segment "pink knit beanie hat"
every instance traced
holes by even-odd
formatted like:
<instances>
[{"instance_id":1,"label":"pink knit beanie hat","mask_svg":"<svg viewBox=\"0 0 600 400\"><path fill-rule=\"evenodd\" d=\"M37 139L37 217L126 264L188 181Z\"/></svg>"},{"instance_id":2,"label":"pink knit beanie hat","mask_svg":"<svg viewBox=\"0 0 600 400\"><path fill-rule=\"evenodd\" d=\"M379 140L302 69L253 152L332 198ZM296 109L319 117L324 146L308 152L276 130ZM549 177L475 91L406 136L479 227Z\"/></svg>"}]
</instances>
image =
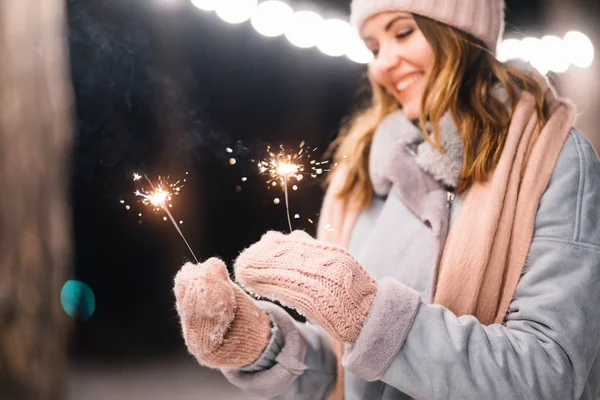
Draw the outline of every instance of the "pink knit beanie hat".
<instances>
[{"instance_id":1,"label":"pink knit beanie hat","mask_svg":"<svg viewBox=\"0 0 600 400\"><path fill-rule=\"evenodd\" d=\"M504 0L353 0L351 4L351 22L359 31L365 21L378 13L390 11L404 11L430 18L462 30L483 41L491 51L495 52L499 40L503 34L504 26Z\"/></svg>"}]
</instances>

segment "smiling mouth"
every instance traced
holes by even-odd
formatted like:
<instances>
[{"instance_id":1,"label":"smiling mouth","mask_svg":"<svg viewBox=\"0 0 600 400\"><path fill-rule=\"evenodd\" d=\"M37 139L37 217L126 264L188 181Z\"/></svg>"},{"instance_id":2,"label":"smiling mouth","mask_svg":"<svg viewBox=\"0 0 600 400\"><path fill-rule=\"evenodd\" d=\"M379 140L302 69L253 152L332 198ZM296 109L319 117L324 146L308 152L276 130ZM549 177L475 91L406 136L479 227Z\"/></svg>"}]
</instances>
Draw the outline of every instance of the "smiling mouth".
<instances>
[{"instance_id":1,"label":"smiling mouth","mask_svg":"<svg viewBox=\"0 0 600 400\"><path fill-rule=\"evenodd\" d=\"M396 88L399 93L401 93L406 90L410 87L418 80L421 78L421 74L416 74L404 79L396 84Z\"/></svg>"}]
</instances>

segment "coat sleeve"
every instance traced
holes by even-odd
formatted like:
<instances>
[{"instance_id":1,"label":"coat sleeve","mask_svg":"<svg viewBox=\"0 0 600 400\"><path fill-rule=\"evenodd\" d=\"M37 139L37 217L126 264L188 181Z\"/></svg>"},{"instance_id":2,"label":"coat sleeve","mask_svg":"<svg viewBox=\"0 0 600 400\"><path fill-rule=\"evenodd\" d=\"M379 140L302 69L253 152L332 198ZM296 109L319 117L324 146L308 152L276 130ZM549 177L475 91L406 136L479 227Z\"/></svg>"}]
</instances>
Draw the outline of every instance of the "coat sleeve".
<instances>
[{"instance_id":1,"label":"coat sleeve","mask_svg":"<svg viewBox=\"0 0 600 400\"><path fill-rule=\"evenodd\" d=\"M368 381L382 380L414 398L425 399L483 398L562 399L577 399L592 390L589 386L588 377L597 360L600 344L600 227L600 160L589 143L578 131L572 131L565 143L548 188L541 201L536 220L535 233L525 268L503 324L484 326L473 316L456 316L444 306L420 303L411 307L406 307L406 299L411 293L411 289L391 279L381 280L371 311L355 344L347 348L343 360L344 367ZM401 328L396 335L389 335L390 324Z\"/></svg>"},{"instance_id":2,"label":"coat sleeve","mask_svg":"<svg viewBox=\"0 0 600 400\"><path fill-rule=\"evenodd\" d=\"M329 346L328 338L324 330L317 325L296 322L288 315L286 311L274 304L266 302L259 303L269 314L273 323L272 336L270 343L261 356L253 365L240 369L222 369L223 374L229 381L249 394L257 397L281 400L300 400L307 399L314 400L325 399L334 387L336 376L336 358Z\"/></svg>"}]
</instances>

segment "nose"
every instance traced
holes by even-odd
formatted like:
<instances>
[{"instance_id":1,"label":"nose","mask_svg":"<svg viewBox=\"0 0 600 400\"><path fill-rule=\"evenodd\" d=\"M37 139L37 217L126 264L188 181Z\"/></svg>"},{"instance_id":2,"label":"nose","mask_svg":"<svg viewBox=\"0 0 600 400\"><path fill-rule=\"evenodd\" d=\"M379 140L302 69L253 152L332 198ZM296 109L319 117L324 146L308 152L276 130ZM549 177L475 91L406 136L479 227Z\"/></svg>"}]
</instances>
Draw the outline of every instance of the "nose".
<instances>
[{"instance_id":1,"label":"nose","mask_svg":"<svg viewBox=\"0 0 600 400\"><path fill-rule=\"evenodd\" d=\"M382 72L387 72L397 67L400 61L400 55L393 45L386 44L381 46L378 53L377 57L373 62L375 68Z\"/></svg>"}]
</instances>

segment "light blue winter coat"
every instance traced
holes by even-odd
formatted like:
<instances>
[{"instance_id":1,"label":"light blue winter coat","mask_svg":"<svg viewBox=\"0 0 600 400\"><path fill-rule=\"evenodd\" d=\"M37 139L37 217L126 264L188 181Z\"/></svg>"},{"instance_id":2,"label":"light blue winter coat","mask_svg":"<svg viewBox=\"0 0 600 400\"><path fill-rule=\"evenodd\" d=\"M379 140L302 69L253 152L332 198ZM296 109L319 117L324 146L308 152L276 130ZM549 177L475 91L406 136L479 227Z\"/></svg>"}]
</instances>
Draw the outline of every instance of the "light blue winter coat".
<instances>
[{"instance_id":1,"label":"light blue winter coat","mask_svg":"<svg viewBox=\"0 0 600 400\"><path fill-rule=\"evenodd\" d=\"M534 236L525 268L503 324L483 326L472 316L457 317L443 306L430 304L434 251L436 237L423 216L414 214L406 201L419 201L418 193L399 193L399 185L391 185L386 196L375 196L369 208L361 213L352 233L349 251L378 281L378 291L369 315L355 344L347 347L343 361L345 369L345 395L347 400L448 399L598 399L600 379L600 160L591 145L579 131L572 129L561 152L548 187L542 198L536 218ZM323 329L313 324L296 323L280 307L261 302L274 322L272 341L260 360L246 369L222 371L231 382L255 396L279 399L325 399L335 383L336 362ZM460 152L446 152L445 157L431 157L416 126L409 127L401 111L387 117L375 133L373 150L377 141L403 140L414 155L412 161L422 173L439 181L440 188L447 186L455 174ZM461 206L464 194L449 204L447 216L451 225ZM447 127L441 132L446 145L459 141L455 130ZM407 294L404 284L414 290ZM410 303L416 302L413 313Z\"/></svg>"}]
</instances>

